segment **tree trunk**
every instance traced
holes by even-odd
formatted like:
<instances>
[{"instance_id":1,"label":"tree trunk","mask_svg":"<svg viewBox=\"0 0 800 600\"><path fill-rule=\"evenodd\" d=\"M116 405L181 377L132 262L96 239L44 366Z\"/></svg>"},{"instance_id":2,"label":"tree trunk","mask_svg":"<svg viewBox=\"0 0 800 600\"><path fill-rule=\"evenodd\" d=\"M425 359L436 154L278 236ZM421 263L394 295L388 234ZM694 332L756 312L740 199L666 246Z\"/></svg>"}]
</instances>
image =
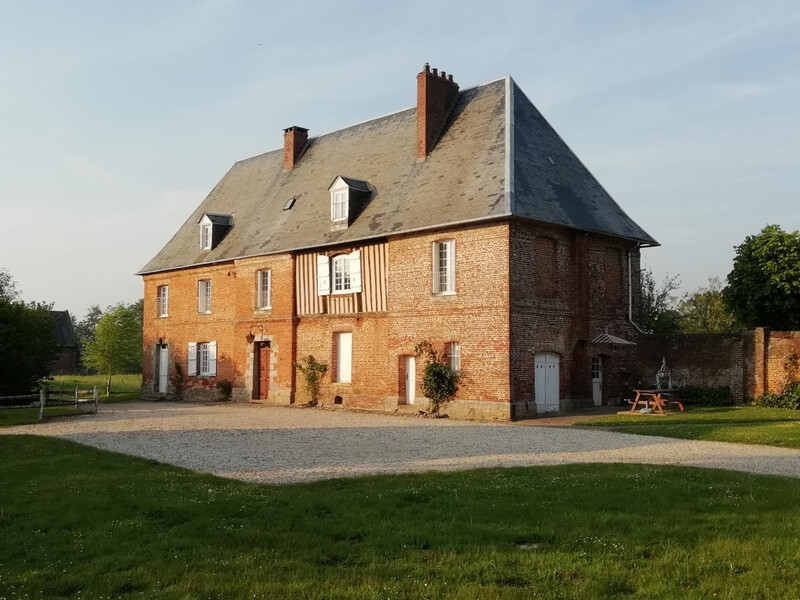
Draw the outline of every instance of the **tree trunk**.
<instances>
[{"instance_id":1,"label":"tree trunk","mask_svg":"<svg viewBox=\"0 0 800 600\"><path fill-rule=\"evenodd\" d=\"M106 397L110 399L111 379L111 375L110 372L107 376L106 387Z\"/></svg>"}]
</instances>

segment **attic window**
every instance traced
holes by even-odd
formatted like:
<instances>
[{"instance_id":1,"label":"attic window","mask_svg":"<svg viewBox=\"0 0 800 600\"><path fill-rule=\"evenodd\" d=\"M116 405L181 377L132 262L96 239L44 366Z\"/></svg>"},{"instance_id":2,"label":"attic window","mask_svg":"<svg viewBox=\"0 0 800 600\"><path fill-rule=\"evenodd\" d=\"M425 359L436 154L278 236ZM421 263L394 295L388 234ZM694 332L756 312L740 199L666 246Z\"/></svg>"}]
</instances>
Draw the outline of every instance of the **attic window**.
<instances>
[{"instance_id":1,"label":"attic window","mask_svg":"<svg viewBox=\"0 0 800 600\"><path fill-rule=\"evenodd\" d=\"M228 215L211 213L205 213L199 222L200 228L200 246L201 250L213 250L223 239L233 227L233 219L232 215Z\"/></svg>"},{"instance_id":2,"label":"attic window","mask_svg":"<svg viewBox=\"0 0 800 600\"><path fill-rule=\"evenodd\" d=\"M212 226L209 222L209 224L201 224L201 249L207 250L211 249L212 239Z\"/></svg>"},{"instance_id":3,"label":"attic window","mask_svg":"<svg viewBox=\"0 0 800 600\"><path fill-rule=\"evenodd\" d=\"M346 221L348 212L347 207L348 202L347 193L347 189L343 189L341 190L335 190L331 192L331 218L333 222Z\"/></svg>"},{"instance_id":4,"label":"attic window","mask_svg":"<svg viewBox=\"0 0 800 600\"><path fill-rule=\"evenodd\" d=\"M295 197L292 197L288 200L287 200L283 208L284 212L289 210L294 206L296 199Z\"/></svg>"},{"instance_id":5,"label":"attic window","mask_svg":"<svg viewBox=\"0 0 800 600\"><path fill-rule=\"evenodd\" d=\"M334 231L347 229L363 209L369 200L372 190L367 182L339 175L329 187L331 207L331 230Z\"/></svg>"}]
</instances>

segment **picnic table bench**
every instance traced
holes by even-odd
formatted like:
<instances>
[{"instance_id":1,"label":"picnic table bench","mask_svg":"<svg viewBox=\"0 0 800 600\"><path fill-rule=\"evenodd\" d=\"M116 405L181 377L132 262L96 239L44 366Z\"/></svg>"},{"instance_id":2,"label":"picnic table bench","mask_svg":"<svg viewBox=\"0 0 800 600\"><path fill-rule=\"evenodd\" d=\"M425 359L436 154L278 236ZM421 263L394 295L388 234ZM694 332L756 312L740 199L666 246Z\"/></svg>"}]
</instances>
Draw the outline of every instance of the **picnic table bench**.
<instances>
[{"instance_id":1,"label":"picnic table bench","mask_svg":"<svg viewBox=\"0 0 800 600\"><path fill-rule=\"evenodd\" d=\"M684 407L674 390L666 389L650 389L648 390L635 390L636 396L634 400L628 400L631 405L631 412L635 412L639 404L643 404L645 407L652 408L653 411L664 416L667 404L677 404L681 412L684 412Z\"/></svg>"}]
</instances>

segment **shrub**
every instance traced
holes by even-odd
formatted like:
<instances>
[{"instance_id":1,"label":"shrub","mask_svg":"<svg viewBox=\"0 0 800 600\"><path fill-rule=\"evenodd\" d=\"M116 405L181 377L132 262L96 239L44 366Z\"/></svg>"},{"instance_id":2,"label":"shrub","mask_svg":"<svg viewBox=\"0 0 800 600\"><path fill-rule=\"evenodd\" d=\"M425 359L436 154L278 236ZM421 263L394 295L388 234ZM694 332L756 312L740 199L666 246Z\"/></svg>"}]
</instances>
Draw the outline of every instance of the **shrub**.
<instances>
[{"instance_id":1,"label":"shrub","mask_svg":"<svg viewBox=\"0 0 800 600\"><path fill-rule=\"evenodd\" d=\"M174 372L170 378L172 383L173 395L174 400L182 400L185 386L185 379L182 366L178 361L174 361Z\"/></svg>"},{"instance_id":2,"label":"shrub","mask_svg":"<svg viewBox=\"0 0 800 600\"><path fill-rule=\"evenodd\" d=\"M729 386L684 386L674 390L684 405L707 406L730 406L734 405L734 400Z\"/></svg>"},{"instance_id":3,"label":"shrub","mask_svg":"<svg viewBox=\"0 0 800 600\"><path fill-rule=\"evenodd\" d=\"M222 397L221 400L224 401L230 401L232 396L233 385L229 380L225 379L216 382L216 388L219 390Z\"/></svg>"},{"instance_id":4,"label":"shrub","mask_svg":"<svg viewBox=\"0 0 800 600\"><path fill-rule=\"evenodd\" d=\"M800 382L793 382L784 387L783 393L778 394L766 393L752 401L754 405L769 408L779 408L796 410L800 409Z\"/></svg>"},{"instance_id":5,"label":"shrub","mask_svg":"<svg viewBox=\"0 0 800 600\"><path fill-rule=\"evenodd\" d=\"M295 365L303 376L305 388L311 398L309 404L315 407L318 403L319 389L323 375L327 372L327 365L319 362L311 355L309 355L300 362Z\"/></svg>"},{"instance_id":6,"label":"shrub","mask_svg":"<svg viewBox=\"0 0 800 600\"><path fill-rule=\"evenodd\" d=\"M430 411L434 414L439 414L441 407L453 397L457 391L458 374L452 370L440 353L436 351L428 341L424 341L416 345L415 350L416 356L425 356L426 364L422 384L423 392L430 402Z\"/></svg>"}]
</instances>

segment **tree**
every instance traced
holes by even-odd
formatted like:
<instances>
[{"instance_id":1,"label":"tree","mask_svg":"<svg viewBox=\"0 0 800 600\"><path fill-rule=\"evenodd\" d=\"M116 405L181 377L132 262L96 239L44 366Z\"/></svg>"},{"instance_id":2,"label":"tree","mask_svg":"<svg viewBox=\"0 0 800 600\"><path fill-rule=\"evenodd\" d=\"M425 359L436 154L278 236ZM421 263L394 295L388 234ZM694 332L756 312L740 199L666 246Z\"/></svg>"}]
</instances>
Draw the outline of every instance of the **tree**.
<instances>
[{"instance_id":1,"label":"tree","mask_svg":"<svg viewBox=\"0 0 800 600\"><path fill-rule=\"evenodd\" d=\"M677 307L680 315L680 327L682 332L689 333L721 333L733 331L737 328L738 324L735 318L730 312L724 302L722 291L723 285L719 278L709 277L708 286L699 288L696 292L686 295Z\"/></svg>"},{"instance_id":2,"label":"tree","mask_svg":"<svg viewBox=\"0 0 800 600\"><path fill-rule=\"evenodd\" d=\"M55 326L50 311L51 306L43 303L26 303L18 300L19 292L10 273L4 269L0 269L0 396L7 395L28 394L48 375L59 350Z\"/></svg>"},{"instance_id":3,"label":"tree","mask_svg":"<svg viewBox=\"0 0 800 600\"><path fill-rule=\"evenodd\" d=\"M728 308L746 327L768 327L775 330L800 330L800 232L785 232L777 225L767 225L758 235L746 237L743 243L737 247L732 270L728 276L728 284L723 291L723 297Z\"/></svg>"},{"instance_id":4,"label":"tree","mask_svg":"<svg viewBox=\"0 0 800 600\"><path fill-rule=\"evenodd\" d=\"M4 298L10 300L17 300L20 295L15 282L10 272L0 266L0 299Z\"/></svg>"},{"instance_id":5,"label":"tree","mask_svg":"<svg viewBox=\"0 0 800 600\"><path fill-rule=\"evenodd\" d=\"M106 375L106 397L110 396L110 391L112 375L122 372L132 364L141 363L142 343L142 328L137 316L135 307L122 304L109 307L104 315L100 318L94 331L94 339L88 341L85 348L84 363L88 366Z\"/></svg>"},{"instance_id":6,"label":"tree","mask_svg":"<svg viewBox=\"0 0 800 600\"><path fill-rule=\"evenodd\" d=\"M680 315L677 309L677 297L673 294L679 287L679 280L677 276L666 275L660 287L656 282L651 269L642 271L641 286L641 301L640 324L644 330L654 333L674 333L680 331Z\"/></svg>"},{"instance_id":7,"label":"tree","mask_svg":"<svg viewBox=\"0 0 800 600\"><path fill-rule=\"evenodd\" d=\"M427 340L415 345L415 356L425 356L426 363L422 386L424 394L430 400L431 414L438 415L442 406L456 394L458 389L458 373L452 370L442 354L434 349Z\"/></svg>"}]
</instances>

